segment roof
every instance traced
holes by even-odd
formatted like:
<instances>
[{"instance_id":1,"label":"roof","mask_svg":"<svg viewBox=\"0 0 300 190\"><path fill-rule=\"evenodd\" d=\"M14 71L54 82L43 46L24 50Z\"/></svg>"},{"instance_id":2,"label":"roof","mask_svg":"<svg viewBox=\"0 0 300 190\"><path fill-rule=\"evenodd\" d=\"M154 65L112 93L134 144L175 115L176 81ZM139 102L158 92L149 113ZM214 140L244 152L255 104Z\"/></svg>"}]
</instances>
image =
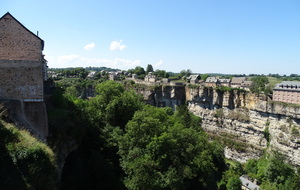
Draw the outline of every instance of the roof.
<instances>
[{"instance_id":1,"label":"roof","mask_svg":"<svg viewBox=\"0 0 300 190\"><path fill-rule=\"evenodd\" d=\"M218 80L222 83L230 83L230 79L220 79Z\"/></svg>"},{"instance_id":2,"label":"roof","mask_svg":"<svg viewBox=\"0 0 300 190\"><path fill-rule=\"evenodd\" d=\"M214 81L214 83L218 82L219 78L220 77L208 77L205 82L208 83L213 83Z\"/></svg>"},{"instance_id":3,"label":"roof","mask_svg":"<svg viewBox=\"0 0 300 190\"><path fill-rule=\"evenodd\" d=\"M296 81L283 81L283 82L276 84L275 88L272 90L277 90L292 91L299 91L300 93L300 82Z\"/></svg>"},{"instance_id":4,"label":"roof","mask_svg":"<svg viewBox=\"0 0 300 190\"><path fill-rule=\"evenodd\" d=\"M27 31L33 35L40 40L41 40L42 44L42 51L44 48L44 41L38 36L32 32L28 29L14 17L8 12L7 13L3 15L0 19L0 21L6 17L7 17L7 16L12 18L13 19Z\"/></svg>"},{"instance_id":5,"label":"roof","mask_svg":"<svg viewBox=\"0 0 300 190\"><path fill-rule=\"evenodd\" d=\"M233 77L231 81L231 83L237 84L241 84L242 82L246 80L246 77Z\"/></svg>"},{"instance_id":6,"label":"roof","mask_svg":"<svg viewBox=\"0 0 300 190\"><path fill-rule=\"evenodd\" d=\"M253 81L244 81L242 84L242 86L251 86L253 83Z\"/></svg>"},{"instance_id":7,"label":"roof","mask_svg":"<svg viewBox=\"0 0 300 190\"><path fill-rule=\"evenodd\" d=\"M259 186L253 183L249 180L243 176L242 175L239 179L241 180L243 186L244 186L251 190L258 190L261 188Z\"/></svg>"},{"instance_id":8,"label":"roof","mask_svg":"<svg viewBox=\"0 0 300 190\"><path fill-rule=\"evenodd\" d=\"M197 80L199 75L191 75L186 79L191 80Z\"/></svg>"}]
</instances>

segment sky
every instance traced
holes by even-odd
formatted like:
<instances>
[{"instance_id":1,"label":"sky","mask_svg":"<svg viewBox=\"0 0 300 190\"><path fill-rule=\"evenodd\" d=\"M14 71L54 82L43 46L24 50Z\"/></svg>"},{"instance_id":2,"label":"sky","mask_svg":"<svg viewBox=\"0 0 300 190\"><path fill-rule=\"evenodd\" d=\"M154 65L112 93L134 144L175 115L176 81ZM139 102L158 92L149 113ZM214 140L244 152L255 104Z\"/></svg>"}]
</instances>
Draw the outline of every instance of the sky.
<instances>
[{"instance_id":1,"label":"sky","mask_svg":"<svg viewBox=\"0 0 300 190\"><path fill-rule=\"evenodd\" d=\"M254 74L300 74L300 0L294 0L168 0L58 0L45 1L29 0L0 0L0 16L9 12L28 29L34 33L39 33L39 37L45 41L44 53L50 68L81 67L108 67L126 70L140 66L146 68L149 63L155 69L177 72L189 69L194 73Z\"/></svg>"}]
</instances>

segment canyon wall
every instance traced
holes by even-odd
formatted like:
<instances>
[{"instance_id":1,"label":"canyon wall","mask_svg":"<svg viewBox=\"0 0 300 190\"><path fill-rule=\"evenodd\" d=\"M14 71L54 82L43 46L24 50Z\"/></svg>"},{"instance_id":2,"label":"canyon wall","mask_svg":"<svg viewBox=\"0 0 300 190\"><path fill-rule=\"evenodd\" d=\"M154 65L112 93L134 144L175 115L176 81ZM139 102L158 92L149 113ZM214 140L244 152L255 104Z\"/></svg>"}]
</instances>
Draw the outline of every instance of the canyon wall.
<instances>
[{"instance_id":1,"label":"canyon wall","mask_svg":"<svg viewBox=\"0 0 300 190\"><path fill-rule=\"evenodd\" d=\"M154 88L144 88L136 91L143 95L146 102L154 106L163 107L167 106L174 108L178 105L182 105L184 102L188 102L189 110L194 114L202 118L202 127L208 134L211 138L220 140L225 146L225 153L226 157L237 161L244 162L251 158L258 158L266 151L277 150L284 154L289 162L294 165L300 166L300 106L270 101L270 98L263 95L257 96L249 92L241 91L237 90L225 91L204 87L174 86L157 86Z\"/></svg>"}]
</instances>

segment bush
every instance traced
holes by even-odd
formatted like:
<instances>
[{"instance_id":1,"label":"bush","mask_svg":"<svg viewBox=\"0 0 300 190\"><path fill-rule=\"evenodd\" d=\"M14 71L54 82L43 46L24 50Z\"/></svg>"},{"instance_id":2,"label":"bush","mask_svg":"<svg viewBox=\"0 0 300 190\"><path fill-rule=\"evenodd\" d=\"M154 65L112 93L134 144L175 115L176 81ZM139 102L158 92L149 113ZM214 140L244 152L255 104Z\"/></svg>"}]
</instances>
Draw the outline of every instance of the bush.
<instances>
[{"instance_id":1,"label":"bush","mask_svg":"<svg viewBox=\"0 0 300 190\"><path fill-rule=\"evenodd\" d=\"M9 164L10 160L12 160L14 167L4 166L11 168L5 175L14 177L14 183L21 185L19 186L25 185L26 187L20 189L54 189L57 182L58 176L57 168L55 160L55 156L53 152L47 145L40 142L29 134L27 131L23 131L18 129L12 125L2 122L1 121L0 126L1 137L0 146L4 150L0 152L7 152L6 159L1 158L1 162L5 162ZM7 184L7 182L1 181L4 178L0 178L0 189L14 189L16 188L15 184Z\"/></svg>"},{"instance_id":2,"label":"bush","mask_svg":"<svg viewBox=\"0 0 300 190\"><path fill-rule=\"evenodd\" d=\"M236 109L236 111L231 111L227 116L229 119L236 120L243 122L248 122L250 121L249 110L244 108L240 108Z\"/></svg>"}]
</instances>

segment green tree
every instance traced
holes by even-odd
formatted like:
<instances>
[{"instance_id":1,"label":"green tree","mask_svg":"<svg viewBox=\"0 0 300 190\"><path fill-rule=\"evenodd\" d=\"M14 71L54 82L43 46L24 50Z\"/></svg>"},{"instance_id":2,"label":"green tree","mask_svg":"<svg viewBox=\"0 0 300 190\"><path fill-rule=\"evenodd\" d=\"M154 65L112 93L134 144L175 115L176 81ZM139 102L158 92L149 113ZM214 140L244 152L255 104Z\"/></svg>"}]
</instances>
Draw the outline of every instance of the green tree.
<instances>
[{"instance_id":1,"label":"green tree","mask_svg":"<svg viewBox=\"0 0 300 190\"><path fill-rule=\"evenodd\" d=\"M268 78L266 76L262 75L258 76L256 76L251 78L251 81L253 81L253 83L250 88L251 91L256 93L258 96L260 92L264 92L266 87L266 84L270 83L269 82Z\"/></svg>"},{"instance_id":2,"label":"green tree","mask_svg":"<svg viewBox=\"0 0 300 190\"><path fill-rule=\"evenodd\" d=\"M183 121L179 121L174 118L176 114L172 115L166 113L164 109L157 108L149 106L145 106L142 110L136 112L132 120L129 121L125 128L125 134L119 137L119 154L121 157L121 165L126 175L125 184L128 189L216 189L216 174L218 169L214 162L216 160L223 160L223 155L222 150L218 148L212 143L210 143L202 131L183 125Z\"/></svg>"},{"instance_id":3,"label":"green tree","mask_svg":"<svg viewBox=\"0 0 300 190\"><path fill-rule=\"evenodd\" d=\"M192 73L193 72L189 69L185 70L182 70L180 73L180 77L187 77L191 75Z\"/></svg>"},{"instance_id":4,"label":"green tree","mask_svg":"<svg viewBox=\"0 0 300 190\"><path fill-rule=\"evenodd\" d=\"M154 71L152 65L150 64L148 64L146 70L146 74L150 73L148 72L153 72Z\"/></svg>"},{"instance_id":5,"label":"green tree","mask_svg":"<svg viewBox=\"0 0 300 190\"><path fill-rule=\"evenodd\" d=\"M169 73L168 73L164 70L159 70L157 69L154 73L155 76L165 78L169 78Z\"/></svg>"},{"instance_id":6,"label":"green tree","mask_svg":"<svg viewBox=\"0 0 300 190\"><path fill-rule=\"evenodd\" d=\"M143 67L139 66L135 66L137 67L134 69L134 74L141 75L145 75L146 73L146 72Z\"/></svg>"},{"instance_id":7,"label":"green tree","mask_svg":"<svg viewBox=\"0 0 300 190\"><path fill-rule=\"evenodd\" d=\"M227 185L226 183L227 190L241 190L242 184L241 179L240 181L239 176L235 175L236 176L231 176L228 180Z\"/></svg>"},{"instance_id":8,"label":"green tree","mask_svg":"<svg viewBox=\"0 0 300 190\"><path fill-rule=\"evenodd\" d=\"M202 74L201 76L201 80L205 80L204 81L210 76L207 74Z\"/></svg>"}]
</instances>

